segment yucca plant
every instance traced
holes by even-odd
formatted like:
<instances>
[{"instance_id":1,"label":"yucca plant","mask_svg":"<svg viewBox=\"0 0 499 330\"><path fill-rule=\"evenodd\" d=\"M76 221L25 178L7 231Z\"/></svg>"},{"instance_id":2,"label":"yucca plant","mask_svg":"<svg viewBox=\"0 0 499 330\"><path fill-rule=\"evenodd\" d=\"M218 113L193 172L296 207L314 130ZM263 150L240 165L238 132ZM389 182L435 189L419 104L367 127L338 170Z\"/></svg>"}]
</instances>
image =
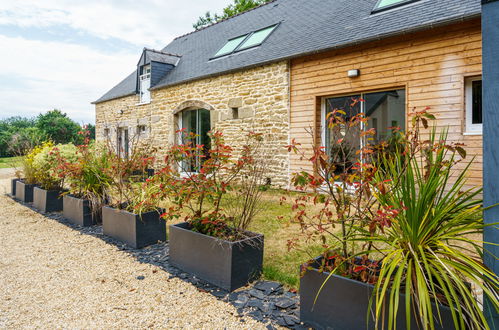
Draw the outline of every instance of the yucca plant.
<instances>
[{"instance_id":1,"label":"yucca plant","mask_svg":"<svg viewBox=\"0 0 499 330\"><path fill-rule=\"evenodd\" d=\"M414 130L405 136L405 147L389 157L381 157L378 161L374 193L384 213L375 221L383 221L382 230L368 231L361 228L362 237L358 240L366 240L379 249L375 251L383 255L378 278L371 301L377 328L395 329L400 326L410 328L410 320L415 318L421 329L432 329L442 324L441 305L451 308L455 329L489 329L486 319L474 289L480 288L495 308L499 310L498 295L499 281L495 274L483 264L483 255L488 245L475 237L481 237L485 225L482 218L481 188L466 188L466 175L473 160L464 162L465 152L461 145L447 143L447 131L438 132L434 127L423 139L420 126L428 127L428 119L434 117L424 112L414 117ZM400 299L405 299L406 324L396 324L397 312L401 303Z\"/></svg>"}]
</instances>

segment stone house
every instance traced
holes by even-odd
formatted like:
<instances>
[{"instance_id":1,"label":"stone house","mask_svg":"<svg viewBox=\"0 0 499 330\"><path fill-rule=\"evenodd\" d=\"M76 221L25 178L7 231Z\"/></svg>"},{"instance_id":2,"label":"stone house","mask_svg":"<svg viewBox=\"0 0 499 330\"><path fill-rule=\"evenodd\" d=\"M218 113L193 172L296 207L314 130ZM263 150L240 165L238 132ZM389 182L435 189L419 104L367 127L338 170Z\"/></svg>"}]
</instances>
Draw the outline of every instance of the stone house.
<instances>
[{"instance_id":1,"label":"stone house","mask_svg":"<svg viewBox=\"0 0 499 330\"><path fill-rule=\"evenodd\" d=\"M292 172L311 168L307 161L287 152L285 147L293 138L306 147L318 142L330 149L324 122L327 111L345 105L353 96L365 99L355 110L366 112L370 118L370 126L377 128L379 139L386 137L386 128L390 126L407 127L409 113L415 108L430 106L439 126L448 126L452 141L465 143L470 154L477 156L472 168L471 183L480 184L482 175L481 137L481 51L480 0L275 0L252 10L177 38L161 50L144 49L134 72L96 101L96 131L98 141L107 138L116 142L124 153L128 151L132 139L141 139L160 148L179 141L174 131L181 128L199 133L199 143L205 143L208 130L221 130L228 143L237 146L243 142L246 130L262 132L273 159L268 175L274 184L286 187Z\"/></svg>"}]
</instances>

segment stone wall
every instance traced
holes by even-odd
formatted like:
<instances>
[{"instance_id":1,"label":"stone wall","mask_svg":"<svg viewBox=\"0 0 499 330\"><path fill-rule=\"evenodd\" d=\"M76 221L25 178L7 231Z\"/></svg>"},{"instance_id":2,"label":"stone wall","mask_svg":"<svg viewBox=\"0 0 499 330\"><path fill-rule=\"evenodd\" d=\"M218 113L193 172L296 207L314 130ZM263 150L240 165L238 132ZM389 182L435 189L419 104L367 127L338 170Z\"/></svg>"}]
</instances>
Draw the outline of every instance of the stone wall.
<instances>
[{"instance_id":1,"label":"stone wall","mask_svg":"<svg viewBox=\"0 0 499 330\"><path fill-rule=\"evenodd\" d=\"M105 140L107 134L109 139L116 144L117 127L128 128L131 141L147 142L161 149L158 156L161 158L162 151L177 140L175 132L178 127L178 117L182 110L200 108L210 110L211 124L212 130L222 131L228 144L237 148L243 144L249 131L263 133L265 140L265 158L269 160L268 176L274 185L287 187L289 179L289 157L285 146L289 144L289 67L287 61L274 64L173 86L151 91L151 104L138 105L138 96L128 96L96 104L96 132L97 140ZM145 127L145 132L138 132L138 126Z\"/></svg>"}]
</instances>

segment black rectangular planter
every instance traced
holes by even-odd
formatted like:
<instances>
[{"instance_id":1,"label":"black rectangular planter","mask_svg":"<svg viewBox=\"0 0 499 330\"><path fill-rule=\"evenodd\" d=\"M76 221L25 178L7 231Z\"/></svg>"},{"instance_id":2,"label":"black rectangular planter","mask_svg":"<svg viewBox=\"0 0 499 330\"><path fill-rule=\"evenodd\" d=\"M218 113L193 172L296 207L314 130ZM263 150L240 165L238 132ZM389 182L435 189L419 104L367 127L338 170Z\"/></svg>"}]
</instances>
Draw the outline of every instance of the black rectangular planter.
<instances>
[{"instance_id":1,"label":"black rectangular planter","mask_svg":"<svg viewBox=\"0 0 499 330\"><path fill-rule=\"evenodd\" d=\"M85 199L81 199L71 195L65 195L63 198L63 213L64 217L72 223L82 226L91 226L98 223L98 219L94 219L91 208L90 201Z\"/></svg>"},{"instance_id":2,"label":"black rectangular planter","mask_svg":"<svg viewBox=\"0 0 499 330\"><path fill-rule=\"evenodd\" d=\"M42 212L51 212L62 211L63 207L63 200L61 194L62 192L58 190L46 190L39 187L34 188L33 206L37 209Z\"/></svg>"},{"instance_id":3,"label":"black rectangular planter","mask_svg":"<svg viewBox=\"0 0 499 330\"><path fill-rule=\"evenodd\" d=\"M324 284L330 273L321 273L314 266L313 269L308 269L300 280L300 320L308 326L318 329L376 329L373 315L375 307L373 302L371 314L368 321L367 315L371 295L375 288L372 285L337 275L333 275L328 279L318 297L319 288ZM435 320L435 329L454 329L451 311L447 306L438 306L442 317L443 326L438 324ZM401 294L397 315L397 328L406 329L405 303L405 296ZM414 317L411 318L411 328L415 330L419 328ZM437 312L434 308L435 316ZM314 306L314 300L317 299Z\"/></svg>"},{"instance_id":4,"label":"black rectangular planter","mask_svg":"<svg viewBox=\"0 0 499 330\"><path fill-rule=\"evenodd\" d=\"M160 211L153 211L145 213L141 215L136 214L123 210L116 209L105 205L102 210L102 221L104 234L124 242L128 245L136 249L155 244L159 241L166 241L166 222L160 218Z\"/></svg>"},{"instance_id":5,"label":"black rectangular planter","mask_svg":"<svg viewBox=\"0 0 499 330\"><path fill-rule=\"evenodd\" d=\"M226 241L190 230L189 224L184 222L179 224L171 225L169 235L169 258L171 264L204 280L228 291L232 291L247 284L249 282L258 278L262 271L264 240L263 235L251 233L252 237L236 242L232 242Z\"/></svg>"},{"instance_id":6,"label":"black rectangular planter","mask_svg":"<svg viewBox=\"0 0 499 330\"><path fill-rule=\"evenodd\" d=\"M33 195L34 187L36 187L36 184L27 184L22 180L18 180L16 183L16 193L15 198L23 202L28 203L33 202Z\"/></svg>"},{"instance_id":7,"label":"black rectangular planter","mask_svg":"<svg viewBox=\"0 0 499 330\"><path fill-rule=\"evenodd\" d=\"M11 180L11 196L15 197L16 195L16 182L22 179L17 178L14 178L12 179Z\"/></svg>"}]
</instances>

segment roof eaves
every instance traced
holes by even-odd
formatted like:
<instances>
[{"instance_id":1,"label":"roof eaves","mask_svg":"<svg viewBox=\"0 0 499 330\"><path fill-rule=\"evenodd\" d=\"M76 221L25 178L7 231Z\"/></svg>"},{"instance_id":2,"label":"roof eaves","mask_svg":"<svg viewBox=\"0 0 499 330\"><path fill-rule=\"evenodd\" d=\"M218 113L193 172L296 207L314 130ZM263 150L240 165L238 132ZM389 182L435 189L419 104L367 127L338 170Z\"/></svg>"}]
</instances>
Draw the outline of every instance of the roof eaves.
<instances>
[{"instance_id":1,"label":"roof eaves","mask_svg":"<svg viewBox=\"0 0 499 330\"><path fill-rule=\"evenodd\" d=\"M95 101L94 101L89 104L97 104L113 100L118 99L123 97L136 95L136 93L134 92L131 92L127 93L121 94L111 97L107 98L103 97L100 98Z\"/></svg>"}]
</instances>

